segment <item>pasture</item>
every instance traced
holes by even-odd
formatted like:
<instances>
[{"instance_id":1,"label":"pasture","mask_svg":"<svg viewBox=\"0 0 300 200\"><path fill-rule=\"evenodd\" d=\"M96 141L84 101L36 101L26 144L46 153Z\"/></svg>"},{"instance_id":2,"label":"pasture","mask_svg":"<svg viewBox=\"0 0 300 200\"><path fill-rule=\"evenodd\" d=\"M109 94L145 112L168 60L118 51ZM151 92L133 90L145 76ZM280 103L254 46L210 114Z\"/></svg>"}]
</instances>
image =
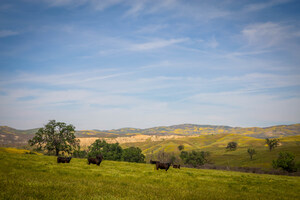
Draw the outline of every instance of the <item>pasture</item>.
<instances>
[{"instance_id":1,"label":"pasture","mask_svg":"<svg viewBox=\"0 0 300 200\"><path fill-rule=\"evenodd\" d=\"M190 151L192 150L209 151L211 155L210 159L213 164L219 166L242 167L255 167L263 169L267 171L272 169L272 160L277 159L279 152L284 151L292 152L296 156L295 161L300 163L300 135L280 138L280 146L277 147L270 152L265 142L265 139L260 139L234 134L220 134L216 135L207 135L164 140L162 141L152 141L122 144L120 145L124 148L131 146L135 146L142 149L142 153L146 155L146 160L150 160L153 153L153 159L156 159L158 152L163 151L170 154L174 153L174 155L179 156L180 152L177 147L182 144L184 145L184 150ZM233 141L238 142L238 147L236 151L227 151L226 149L227 143ZM247 148L254 148L257 153L253 156L253 160L251 160L247 152Z\"/></svg>"},{"instance_id":2,"label":"pasture","mask_svg":"<svg viewBox=\"0 0 300 200\"><path fill-rule=\"evenodd\" d=\"M0 199L252 199L297 199L300 195L300 178L296 177L254 174L213 170L193 169L186 168L176 169L170 168L167 172L162 170L158 171L154 170L154 165L109 161L104 160L100 167L96 165L88 165L86 159L77 159L73 158L69 164L57 164L55 156L46 156L42 155L26 154L26 150L18 150L9 148L0 148Z\"/></svg>"}]
</instances>

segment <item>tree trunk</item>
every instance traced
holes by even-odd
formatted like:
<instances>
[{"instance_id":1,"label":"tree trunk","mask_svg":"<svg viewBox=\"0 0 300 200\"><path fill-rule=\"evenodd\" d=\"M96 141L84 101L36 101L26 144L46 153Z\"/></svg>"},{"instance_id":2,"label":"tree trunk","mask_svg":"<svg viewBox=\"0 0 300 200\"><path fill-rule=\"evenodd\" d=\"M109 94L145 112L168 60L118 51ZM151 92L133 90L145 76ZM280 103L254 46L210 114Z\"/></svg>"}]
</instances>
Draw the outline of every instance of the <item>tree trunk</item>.
<instances>
[{"instance_id":1,"label":"tree trunk","mask_svg":"<svg viewBox=\"0 0 300 200\"><path fill-rule=\"evenodd\" d=\"M59 154L59 149L56 149L56 156L60 155Z\"/></svg>"}]
</instances>

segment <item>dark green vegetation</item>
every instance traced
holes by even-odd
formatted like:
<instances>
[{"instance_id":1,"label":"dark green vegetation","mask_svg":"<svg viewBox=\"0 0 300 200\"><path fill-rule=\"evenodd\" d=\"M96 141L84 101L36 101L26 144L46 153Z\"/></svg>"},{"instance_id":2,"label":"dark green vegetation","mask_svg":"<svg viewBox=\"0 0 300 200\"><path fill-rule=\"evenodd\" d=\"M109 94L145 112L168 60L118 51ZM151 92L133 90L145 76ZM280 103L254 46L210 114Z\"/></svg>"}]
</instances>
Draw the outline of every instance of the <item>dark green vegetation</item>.
<instances>
[{"instance_id":1,"label":"dark green vegetation","mask_svg":"<svg viewBox=\"0 0 300 200\"><path fill-rule=\"evenodd\" d=\"M108 144L105 140L96 140L95 142L88 147L89 151L88 157L96 157L96 155L101 154L104 158L106 160L111 160L120 161L122 157L123 150L121 146L117 143L112 144Z\"/></svg>"},{"instance_id":2,"label":"dark green vegetation","mask_svg":"<svg viewBox=\"0 0 300 200\"><path fill-rule=\"evenodd\" d=\"M84 158L89 157L95 157L98 155L102 155L105 160L122 161L144 163L145 156L142 154L142 150L140 148L136 147L131 147L123 149L118 143L109 144L104 140L97 139L93 144L92 144L88 147L88 151L77 151L75 152L74 157ZM79 156L78 157L77 152L81 152L83 153L80 155L84 155L85 156ZM85 154L82 152L87 152Z\"/></svg>"},{"instance_id":3,"label":"dark green vegetation","mask_svg":"<svg viewBox=\"0 0 300 200\"><path fill-rule=\"evenodd\" d=\"M28 141L29 144L36 147L36 150L46 150L48 154L54 152L56 156L58 156L60 152L64 152L69 153L73 152L73 150L78 148L79 146L79 140L76 139L75 132L75 128L72 124L68 125L66 123L62 122L57 122L54 120L50 120L48 124L46 124L44 128L41 128L36 132L34 137Z\"/></svg>"},{"instance_id":4,"label":"dark green vegetation","mask_svg":"<svg viewBox=\"0 0 300 200\"><path fill-rule=\"evenodd\" d=\"M288 152L280 152L278 157L277 160L273 160L273 167L276 168L280 168L286 171L290 172L294 172L298 169L296 169L295 161L295 157L292 153Z\"/></svg>"},{"instance_id":5,"label":"dark green vegetation","mask_svg":"<svg viewBox=\"0 0 300 200\"><path fill-rule=\"evenodd\" d=\"M279 145L279 139L275 139L277 138L272 139L266 138L266 143L269 147L269 149L270 151Z\"/></svg>"},{"instance_id":6,"label":"dark green vegetation","mask_svg":"<svg viewBox=\"0 0 300 200\"><path fill-rule=\"evenodd\" d=\"M255 149L251 148L250 147L247 151L249 155L251 160L253 159L253 155L256 154L256 153Z\"/></svg>"},{"instance_id":7,"label":"dark green vegetation","mask_svg":"<svg viewBox=\"0 0 300 200\"><path fill-rule=\"evenodd\" d=\"M265 143L265 139L260 139L234 134L219 134L217 135L211 135L188 137L158 141L150 141L135 143L120 144L124 148L132 146L141 148L143 153L146 155L146 160L153 158L153 160L157 159L157 155L162 151L166 154L173 154L179 158L180 152L178 149L178 145L184 145L184 151L190 151L194 150L201 151L210 152L210 162L218 166L241 167L254 167L261 168L265 170L269 170L273 169L272 165L272 161L276 159L281 151L285 151L293 153L295 156L295 162L300 163L300 135L288 137L284 137L280 139L279 146L271 151ZM238 142L238 148L234 151L227 151L226 149L227 143L233 141ZM250 148L255 148L256 153L252 160L250 159L247 150Z\"/></svg>"},{"instance_id":8,"label":"dark green vegetation","mask_svg":"<svg viewBox=\"0 0 300 200\"><path fill-rule=\"evenodd\" d=\"M200 166L206 163L208 163L208 159L210 154L209 152L199 151L194 151L194 150L190 152L183 151L181 152L180 157L182 160L184 164L192 165L194 167Z\"/></svg>"},{"instance_id":9,"label":"dark green vegetation","mask_svg":"<svg viewBox=\"0 0 300 200\"><path fill-rule=\"evenodd\" d=\"M171 168L166 172L162 170L156 171L153 165L145 164L111 161L104 160L99 167L95 165L88 165L86 159L72 159L69 164L57 164L55 156L46 156L29 154L25 154L26 151L21 150L0 148L0 199L243 199L247 200L258 199L276 199L280 200L289 199L297 199L300 195L300 178L296 177L253 174L215 170L208 170L183 168L179 170Z\"/></svg>"},{"instance_id":10,"label":"dark green vegetation","mask_svg":"<svg viewBox=\"0 0 300 200\"><path fill-rule=\"evenodd\" d=\"M122 156L122 161L133 162L142 163L146 162L144 161L145 157L142 153L141 149L137 147L130 147L125 149L124 150Z\"/></svg>"},{"instance_id":11,"label":"dark green vegetation","mask_svg":"<svg viewBox=\"0 0 300 200\"><path fill-rule=\"evenodd\" d=\"M226 149L232 151L236 150L238 145L236 142L229 142L227 145Z\"/></svg>"},{"instance_id":12,"label":"dark green vegetation","mask_svg":"<svg viewBox=\"0 0 300 200\"><path fill-rule=\"evenodd\" d=\"M116 137L126 137L136 135L182 135L184 136L195 135L230 134L238 134L258 138L277 138L285 136L292 136L300 134L300 124L286 125L275 126L263 128L254 127L250 128L246 128L223 126L200 125L188 124L181 124L183 125L165 126L157 127L145 129L127 128L118 129L110 130L86 130L76 131L76 137L107 137L111 138ZM34 136L38 129L22 130L18 130L5 126L0 126L0 144L4 145L15 144L25 144L30 139Z\"/></svg>"}]
</instances>

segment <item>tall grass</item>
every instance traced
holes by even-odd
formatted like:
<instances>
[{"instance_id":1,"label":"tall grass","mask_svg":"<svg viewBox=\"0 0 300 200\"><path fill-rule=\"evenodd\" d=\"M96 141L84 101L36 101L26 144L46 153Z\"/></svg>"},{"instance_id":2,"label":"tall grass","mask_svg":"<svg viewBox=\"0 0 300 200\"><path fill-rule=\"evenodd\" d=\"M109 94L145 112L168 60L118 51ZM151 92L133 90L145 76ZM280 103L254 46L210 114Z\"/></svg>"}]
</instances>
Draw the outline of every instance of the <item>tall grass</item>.
<instances>
[{"instance_id":1,"label":"tall grass","mask_svg":"<svg viewBox=\"0 0 300 200\"><path fill-rule=\"evenodd\" d=\"M22 151L18 152L18 150L10 151L0 148L0 199L252 199L297 199L300 195L300 177L295 177L253 174L234 172L183 168L179 170L171 168L167 171L155 171L153 165L122 162L107 161L103 161L100 167L95 165L88 165L86 159L72 159L70 164L56 164L56 157L38 155L26 154Z\"/></svg>"}]
</instances>

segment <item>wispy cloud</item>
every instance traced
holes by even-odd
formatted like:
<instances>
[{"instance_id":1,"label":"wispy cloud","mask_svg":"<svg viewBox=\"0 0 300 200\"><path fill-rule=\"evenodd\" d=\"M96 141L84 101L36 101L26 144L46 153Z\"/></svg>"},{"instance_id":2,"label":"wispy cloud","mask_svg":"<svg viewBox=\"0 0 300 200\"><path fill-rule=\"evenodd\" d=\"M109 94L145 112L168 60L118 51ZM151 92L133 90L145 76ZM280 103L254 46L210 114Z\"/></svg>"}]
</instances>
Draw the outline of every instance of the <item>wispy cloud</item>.
<instances>
[{"instance_id":1,"label":"wispy cloud","mask_svg":"<svg viewBox=\"0 0 300 200\"><path fill-rule=\"evenodd\" d=\"M137 44L133 44L129 49L133 51L139 51L150 50L154 49L163 48L172 45L184 42L188 40L188 38L181 38L177 39L172 39L166 40L162 39L156 40L149 42Z\"/></svg>"},{"instance_id":2,"label":"wispy cloud","mask_svg":"<svg viewBox=\"0 0 300 200\"><path fill-rule=\"evenodd\" d=\"M268 22L264 23L252 24L247 26L242 30L242 34L248 43L249 46L252 46L260 48L281 47L285 46L285 44L289 44L288 40L296 36L295 32L298 30L294 30L293 27L283 25L276 23L271 22Z\"/></svg>"},{"instance_id":3,"label":"wispy cloud","mask_svg":"<svg viewBox=\"0 0 300 200\"><path fill-rule=\"evenodd\" d=\"M17 35L20 34L18 32L9 30L0 30L0 37L5 37Z\"/></svg>"},{"instance_id":4,"label":"wispy cloud","mask_svg":"<svg viewBox=\"0 0 300 200\"><path fill-rule=\"evenodd\" d=\"M293 0L270 0L268 1L267 1L259 3L255 3L247 5L245 8L246 11L257 11L272 7L291 2Z\"/></svg>"}]
</instances>

